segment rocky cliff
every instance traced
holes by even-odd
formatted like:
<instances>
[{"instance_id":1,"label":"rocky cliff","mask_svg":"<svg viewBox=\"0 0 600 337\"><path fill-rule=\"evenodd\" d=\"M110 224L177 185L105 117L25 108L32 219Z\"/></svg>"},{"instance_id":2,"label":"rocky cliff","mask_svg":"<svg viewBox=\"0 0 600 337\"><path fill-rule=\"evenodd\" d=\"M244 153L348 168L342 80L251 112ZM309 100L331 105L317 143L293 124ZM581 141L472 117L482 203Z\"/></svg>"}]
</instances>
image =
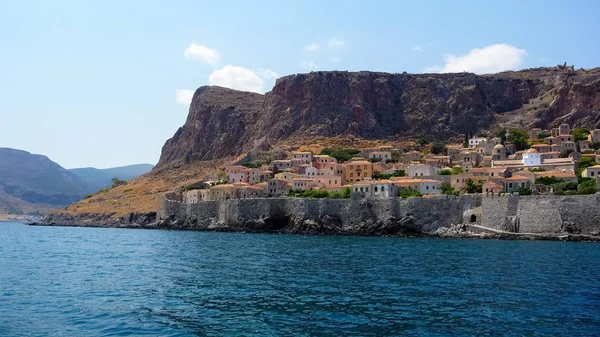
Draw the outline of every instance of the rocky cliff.
<instances>
[{"instance_id":1,"label":"rocky cliff","mask_svg":"<svg viewBox=\"0 0 600 337\"><path fill-rule=\"evenodd\" d=\"M542 68L480 76L468 73L446 74L397 74L366 72L316 72L286 76L277 81L272 91L263 95L216 87L201 87L195 92L186 123L164 145L158 167L239 155L265 143L278 144L299 138L348 135L364 139L405 139L425 137L443 140L462 137L465 132L479 132L504 126L538 127L549 128L565 122L575 126L600 127L600 69L574 71L571 67L558 66L554 68Z\"/></svg>"}]
</instances>

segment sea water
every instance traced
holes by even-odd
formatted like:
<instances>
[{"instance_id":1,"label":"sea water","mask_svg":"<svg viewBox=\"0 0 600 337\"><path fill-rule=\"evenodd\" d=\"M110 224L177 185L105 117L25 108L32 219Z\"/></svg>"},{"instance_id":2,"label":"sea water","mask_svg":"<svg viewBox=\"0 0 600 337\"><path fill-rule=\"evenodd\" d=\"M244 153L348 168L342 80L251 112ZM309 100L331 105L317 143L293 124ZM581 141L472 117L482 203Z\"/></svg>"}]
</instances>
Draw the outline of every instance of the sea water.
<instances>
[{"instance_id":1,"label":"sea water","mask_svg":"<svg viewBox=\"0 0 600 337\"><path fill-rule=\"evenodd\" d=\"M180 231L53 227L31 227L17 223L0 223L0 336L358 336L583 336L600 335L600 244L567 242L386 238L215 233Z\"/></svg>"}]
</instances>

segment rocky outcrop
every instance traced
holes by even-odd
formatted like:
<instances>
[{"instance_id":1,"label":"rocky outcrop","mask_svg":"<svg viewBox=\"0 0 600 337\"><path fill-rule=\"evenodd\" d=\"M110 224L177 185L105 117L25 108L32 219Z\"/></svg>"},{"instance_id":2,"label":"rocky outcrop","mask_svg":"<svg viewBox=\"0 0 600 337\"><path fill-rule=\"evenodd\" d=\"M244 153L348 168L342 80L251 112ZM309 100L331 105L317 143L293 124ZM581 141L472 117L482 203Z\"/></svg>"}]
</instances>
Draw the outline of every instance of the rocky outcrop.
<instances>
[{"instance_id":1,"label":"rocky outcrop","mask_svg":"<svg viewBox=\"0 0 600 337\"><path fill-rule=\"evenodd\" d=\"M298 138L329 137L348 135L367 139L406 138L416 139L422 137L442 139L463 137L465 132L478 132L497 127L514 125L549 128L566 121L573 126L600 127L600 69L573 71L571 67L543 68L481 76L468 73L446 74L395 74L371 72L316 72L286 76L278 79L272 91L263 95L216 87L200 87L193 97L186 123L164 145L158 167L239 155L265 143L279 143Z\"/></svg>"},{"instance_id":2,"label":"rocky outcrop","mask_svg":"<svg viewBox=\"0 0 600 337\"><path fill-rule=\"evenodd\" d=\"M149 212L145 213L130 213L129 215L121 217L115 217L114 214L108 213L80 213L76 214L56 213L51 213L38 222L31 222L30 225L41 226L61 226L84 227L102 227L113 228L117 227L126 228L153 228L156 221L156 212Z\"/></svg>"}]
</instances>

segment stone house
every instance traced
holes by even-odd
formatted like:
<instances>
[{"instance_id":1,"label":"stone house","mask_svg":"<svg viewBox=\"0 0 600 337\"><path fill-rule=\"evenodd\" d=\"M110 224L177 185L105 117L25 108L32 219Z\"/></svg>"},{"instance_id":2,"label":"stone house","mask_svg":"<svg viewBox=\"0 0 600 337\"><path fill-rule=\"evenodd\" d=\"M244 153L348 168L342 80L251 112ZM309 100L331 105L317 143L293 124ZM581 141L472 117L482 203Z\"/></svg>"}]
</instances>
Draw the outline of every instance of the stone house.
<instances>
[{"instance_id":1,"label":"stone house","mask_svg":"<svg viewBox=\"0 0 600 337\"><path fill-rule=\"evenodd\" d=\"M260 172L260 180L261 182L265 182L274 177L273 172L269 170L265 170Z\"/></svg>"},{"instance_id":2,"label":"stone house","mask_svg":"<svg viewBox=\"0 0 600 337\"><path fill-rule=\"evenodd\" d=\"M576 182L579 180L578 179L574 172L563 171L549 170L550 171L537 172L533 172L534 176L534 180L543 177L554 177L558 179L561 179L567 182Z\"/></svg>"},{"instance_id":3,"label":"stone house","mask_svg":"<svg viewBox=\"0 0 600 337\"><path fill-rule=\"evenodd\" d=\"M591 137L591 142L600 142L600 129L595 129L591 131L590 139Z\"/></svg>"},{"instance_id":4,"label":"stone house","mask_svg":"<svg viewBox=\"0 0 600 337\"><path fill-rule=\"evenodd\" d=\"M516 148L514 144L510 143L506 143L505 146L506 151L507 155L511 155L515 153L516 152Z\"/></svg>"},{"instance_id":5,"label":"stone house","mask_svg":"<svg viewBox=\"0 0 600 337\"><path fill-rule=\"evenodd\" d=\"M267 195L270 197L284 196L288 194L289 191L291 186L290 185L287 181L275 179L271 179L268 181L267 188Z\"/></svg>"},{"instance_id":6,"label":"stone house","mask_svg":"<svg viewBox=\"0 0 600 337\"><path fill-rule=\"evenodd\" d=\"M470 172L474 177L484 177L499 178L497 177L505 178L510 177L511 173L511 172L507 167L501 166L497 166L495 167L494 167L473 168Z\"/></svg>"},{"instance_id":7,"label":"stone house","mask_svg":"<svg viewBox=\"0 0 600 337\"><path fill-rule=\"evenodd\" d=\"M388 160L391 160L392 156L391 152L389 151L373 151L368 154L368 158L370 159L374 159L379 160L384 162Z\"/></svg>"},{"instance_id":8,"label":"stone house","mask_svg":"<svg viewBox=\"0 0 600 337\"><path fill-rule=\"evenodd\" d=\"M497 182L489 180L491 181L486 181L482 186L482 193L495 193L502 192L503 188L503 181L501 181Z\"/></svg>"},{"instance_id":9,"label":"stone house","mask_svg":"<svg viewBox=\"0 0 600 337\"><path fill-rule=\"evenodd\" d=\"M412 177L423 176L431 176L439 174L440 169L437 167L425 164L410 164L407 169L407 175Z\"/></svg>"},{"instance_id":10,"label":"stone house","mask_svg":"<svg viewBox=\"0 0 600 337\"><path fill-rule=\"evenodd\" d=\"M556 137L560 135L560 131L559 128L553 128L550 130L550 134L552 137Z\"/></svg>"},{"instance_id":11,"label":"stone house","mask_svg":"<svg viewBox=\"0 0 600 337\"><path fill-rule=\"evenodd\" d=\"M266 196L265 190L263 187L241 183L234 183L234 188L235 198L257 198Z\"/></svg>"},{"instance_id":12,"label":"stone house","mask_svg":"<svg viewBox=\"0 0 600 337\"><path fill-rule=\"evenodd\" d=\"M318 175L320 176L316 176L313 180L317 183L322 186L338 185L342 186L342 178L341 176L331 175Z\"/></svg>"},{"instance_id":13,"label":"stone house","mask_svg":"<svg viewBox=\"0 0 600 337\"><path fill-rule=\"evenodd\" d=\"M352 161L345 164L345 182L353 182L363 180L367 180L372 179L373 171L373 167L372 163L362 160L357 161Z\"/></svg>"},{"instance_id":14,"label":"stone house","mask_svg":"<svg viewBox=\"0 0 600 337\"><path fill-rule=\"evenodd\" d=\"M542 131L540 128L534 128L530 130L529 131L528 133L529 139L537 139L539 134L543 132Z\"/></svg>"},{"instance_id":15,"label":"stone house","mask_svg":"<svg viewBox=\"0 0 600 337\"><path fill-rule=\"evenodd\" d=\"M405 153L402 157L404 162L414 162L418 161L422 158L422 154L420 152L416 151L411 151L407 153Z\"/></svg>"},{"instance_id":16,"label":"stone house","mask_svg":"<svg viewBox=\"0 0 600 337\"><path fill-rule=\"evenodd\" d=\"M560 137L556 136L550 136L543 139L546 144L553 145L560 145L562 142Z\"/></svg>"},{"instance_id":17,"label":"stone house","mask_svg":"<svg viewBox=\"0 0 600 337\"><path fill-rule=\"evenodd\" d=\"M583 170L581 176L587 178L597 178L600 174L600 165L596 165L587 168Z\"/></svg>"},{"instance_id":18,"label":"stone house","mask_svg":"<svg viewBox=\"0 0 600 337\"><path fill-rule=\"evenodd\" d=\"M441 194L441 185L440 181L435 180L431 179L412 179L402 179L392 180L394 185L398 187L399 190L404 189L416 190L423 195Z\"/></svg>"},{"instance_id":19,"label":"stone house","mask_svg":"<svg viewBox=\"0 0 600 337\"><path fill-rule=\"evenodd\" d=\"M320 164L329 163L337 163L337 161L335 158L328 155L314 155L313 157L313 161Z\"/></svg>"},{"instance_id":20,"label":"stone house","mask_svg":"<svg viewBox=\"0 0 600 337\"><path fill-rule=\"evenodd\" d=\"M559 134L562 135L567 135L571 133L571 130L569 125L565 123L561 124L560 123L558 130L559 128Z\"/></svg>"},{"instance_id":21,"label":"stone house","mask_svg":"<svg viewBox=\"0 0 600 337\"><path fill-rule=\"evenodd\" d=\"M553 159L560 158L560 152L543 152L545 153L541 153L541 156L542 162L547 159Z\"/></svg>"},{"instance_id":22,"label":"stone house","mask_svg":"<svg viewBox=\"0 0 600 337\"><path fill-rule=\"evenodd\" d=\"M546 144L535 144L530 147L534 149L538 152L541 153L551 152L552 151L552 147L550 145Z\"/></svg>"},{"instance_id":23,"label":"stone house","mask_svg":"<svg viewBox=\"0 0 600 337\"><path fill-rule=\"evenodd\" d=\"M293 187L291 187L295 190L308 190L313 188L314 186L314 180L310 178L306 178L300 177L302 178L293 178L292 181Z\"/></svg>"},{"instance_id":24,"label":"stone house","mask_svg":"<svg viewBox=\"0 0 600 337\"><path fill-rule=\"evenodd\" d=\"M475 138L471 138L468 140L468 144L470 148L474 148L483 143L487 141L487 138L483 137L473 137Z\"/></svg>"},{"instance_id":25,"label":"stone house","mask_svg":"<svg viewBox=\"0 0 600 337\"><path fill-rule=\"evenodd\" d=\"M278 180L284 180L282 181L292 182L292 179L298 177L299 177L299 175L294 173L288 172L282 172L274 175L274 178Z\"/></svg>"},{"instance_id":26,"label":"stone house","mask_svg":"<svg viewBox=\"0 0 600 337\"><path fill-rule=\"evenodd\" d=\"M495 144L492 150L492 160L503 160L507 159L507 157L506 148L501 144Z\"/></svg>"},{"instance_id":27,"label":"stone house","mask_svg":"<svg viewBox=\"0 0 600 337\"><path fill-rule=\"evenodd\" d=\"M282 171L285 169L291 168L292 167L291 162L290 160L275 160L271 162L271 166L274 171Z\"/></svg>"},{"instance_id":28,"label":"stone house","mask_svg":"<svg viewBox=\"0 0 600 337\"><path fill-rule=\"evenodd\" d=\"M191 204L209 200L209 189L194 189L196 190L185 191L183 194L183 198L182 202L184 203Z\"/></svg>"},{"instance_id":29,"label":"stone house","mask_svg":"<svg viewBox=\"0 0 600 337\"><path fill-rule=\"evenodd\" d=\"M524 176L518 175L513 175L512 177L508 178L507 177L504 181L503 191L508 193L517 191L520 188L531 188L531 182L529 178Z\"/></svg>"},{"instance_id":30,"label":"stone house","mask_svg":"<svg viewBox=\"0 0 600 337\"><path fill-rule=\"evenodd\" d=\"M364 198L383 198L398 197L398 188L389 180L378 180L376 181L367 181L357 182L352 185L352 192L361 192Z\"/></svg>"},{"instance_id":31,"label":"stone house","mask_svg":"<svg viewBox=\"0 0 600 337\"><path fill-rule=\"evenodd\" d=\"M450 184L452 188L456 189L454 190L459 190L464 187L464 184L467 179L481 179L481 177L479 178L475 178L475 176L471 173L462 173L464 174L452 175L450 176L451 178Z\"/></svg>"},{"instance_id":32,"label":"stone house","mask_svg":"<svg viewBox=\"0 0 600 337\"><path fill-rule=\"evenodd\" d=\"M565 141L561 143L562 151L560 152L566 151L570 151L568 150L574 151L577 149L577 145L575 142L571 141Z\"/></svg>"},{"instance_id":33,"label":"stone house","mask_svg":"<svg viewBox=\"0 0 600 337\"><path fill-rule=\"evenodd\" d=\"M315 167L309 166L311 167L307 167L305 170L304 176L308 178L314 178L318 175L319 169L318 169Z\"/></svg>"},{"instance_id":34,"label":"stone house","mask_svg":"<svg viewBox=\"0 0 600 337\"><path fill-rule=\"evenodd\" d=\"M590 141L586 140L581 140L580 142L579 140L579 145L580 151L585 151L590 149L591 148L590 145L591 144Z\"/></svg>"},{"instance_id":35,"label":"stone house","mask_svg":"<svg viewBox=\"0 0 600 337\"><path fill-rule=\"evenodd\" d=\"M233 184L220 184L222 185L217 185L210 188L209 195L210 200L217 201L227 200L236 198L235 197L235 188Z\"/></svg>"},{"instance_id":36,"label":"stone house","mask_svg":"<svg viewBox=\"0 0 600 337\"><path fill-rule=\"evenodd\" d=\"M291 153L291 159L293 163L294 161L295 160L301 162L304 164L308 164L312 162L313 161L313 157L312 152L306 151L296 151Z\"/></svg>"}]
</instances>

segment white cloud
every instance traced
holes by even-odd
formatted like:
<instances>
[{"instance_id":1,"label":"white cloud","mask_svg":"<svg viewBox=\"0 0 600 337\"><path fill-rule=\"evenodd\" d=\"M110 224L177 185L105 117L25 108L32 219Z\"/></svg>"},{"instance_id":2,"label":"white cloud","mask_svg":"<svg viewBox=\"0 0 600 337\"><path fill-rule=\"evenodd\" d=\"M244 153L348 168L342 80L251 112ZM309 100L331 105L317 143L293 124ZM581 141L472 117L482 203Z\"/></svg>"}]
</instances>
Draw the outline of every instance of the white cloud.
<instances>
[{"instance_id":1,"label":"white cloud","mask_svg":"<svg viewBox=\"0 0 600 337\"><path fill-rule=\"evenodd\" d=\"M270 69L260 68L257 71L258 75L263 78L268 79L276 79L280 77L280 75L276 72Z\"/></svg>"},{"instance_id":2,"label":"white cloud","mask_svg":"<svg viewBox=\"0 0 600 337\"><path fill-rule=\"evenodd\" d=\"M216 70L210 74L209 79L210 84L238 90L263 93L263 80L252 70L241 67L229 65L226 65L224 68Z\"/></svg>"},{"instance_id":3,"label":"white cloud","mask_svg":"<svg viewBox=\"0 0 600 337\"><path fill-rule=\"evenodd\" d=\"M193 43L185 50L184 56L188 59L193 60L202 61L216 67L217 63L218 64L220 57L216 49L214 49L201 45Z\"/></svg>"},{"instance_id":4,"label":"white cloud","mask_svg":"<svg viewBox=\"0 0 600 337\"><path fill-rule=\"evenodd\" d=\"M421 52L422 50L423 49L419 46L416 46L411 49L416 52Z\"/></svg>"},{"instance_id":5,"label":"white cloud","mask_svg":"<svg viewBox=\"0 0 600 337\"><path fill-rule=\"evenodd\" d=\"M311 52L317 51L319 49L319 45L317 43L313 43L308 45L304 48L308 51Z\"/></svg>"},{"instance_id":6,"label":"white cloud","mask_svg":"<svg viewBox=\"0 0 600 337\"><path fill-rule=\"evenodd\" d=\"M192 100L194 94L194 90L184 89L180 89L176 91L176 99L178 103L189 106Z\"/></svg>"},{"instance_id":7,"label":"white cloud","mask_svg":"<svg viewBox=\"0 0 600 337\"><path fill-rule=\"evenodd\" d=\"M317 69L318 67L318 65L311 61L302 61L301 64L301 66L309 69Z\"/></svg>"},{"instance_id":8,"label":"white cloud","mask_svg":"<svg viewBox=\"0 0 600 337\"><path fill-rule=\"evenodd\" d=\"M495 73L508 70L514 70L518 68L522 65L524 57L528 55L524 49L520 49L506 44L496 44L479 49L479 48L472 49L468 54L460 56L452 55L444 55L445 66L436 66L425 68L426 72L434 70L445 73L454 72L461 72L465 71L479 74L486 73Z\"/></svg>"},{"instance_id":9,"label":"white cloud","mask_svg":"<svg viewBox=\"0 0 600 337\"><path fill-rule=\"evenodd\" d=\"M330 49L340 49L344 47L345 45L345 41L341 39L333 38L329 40L328 40L327 44Z\"/></svg>"}]
</instances>

